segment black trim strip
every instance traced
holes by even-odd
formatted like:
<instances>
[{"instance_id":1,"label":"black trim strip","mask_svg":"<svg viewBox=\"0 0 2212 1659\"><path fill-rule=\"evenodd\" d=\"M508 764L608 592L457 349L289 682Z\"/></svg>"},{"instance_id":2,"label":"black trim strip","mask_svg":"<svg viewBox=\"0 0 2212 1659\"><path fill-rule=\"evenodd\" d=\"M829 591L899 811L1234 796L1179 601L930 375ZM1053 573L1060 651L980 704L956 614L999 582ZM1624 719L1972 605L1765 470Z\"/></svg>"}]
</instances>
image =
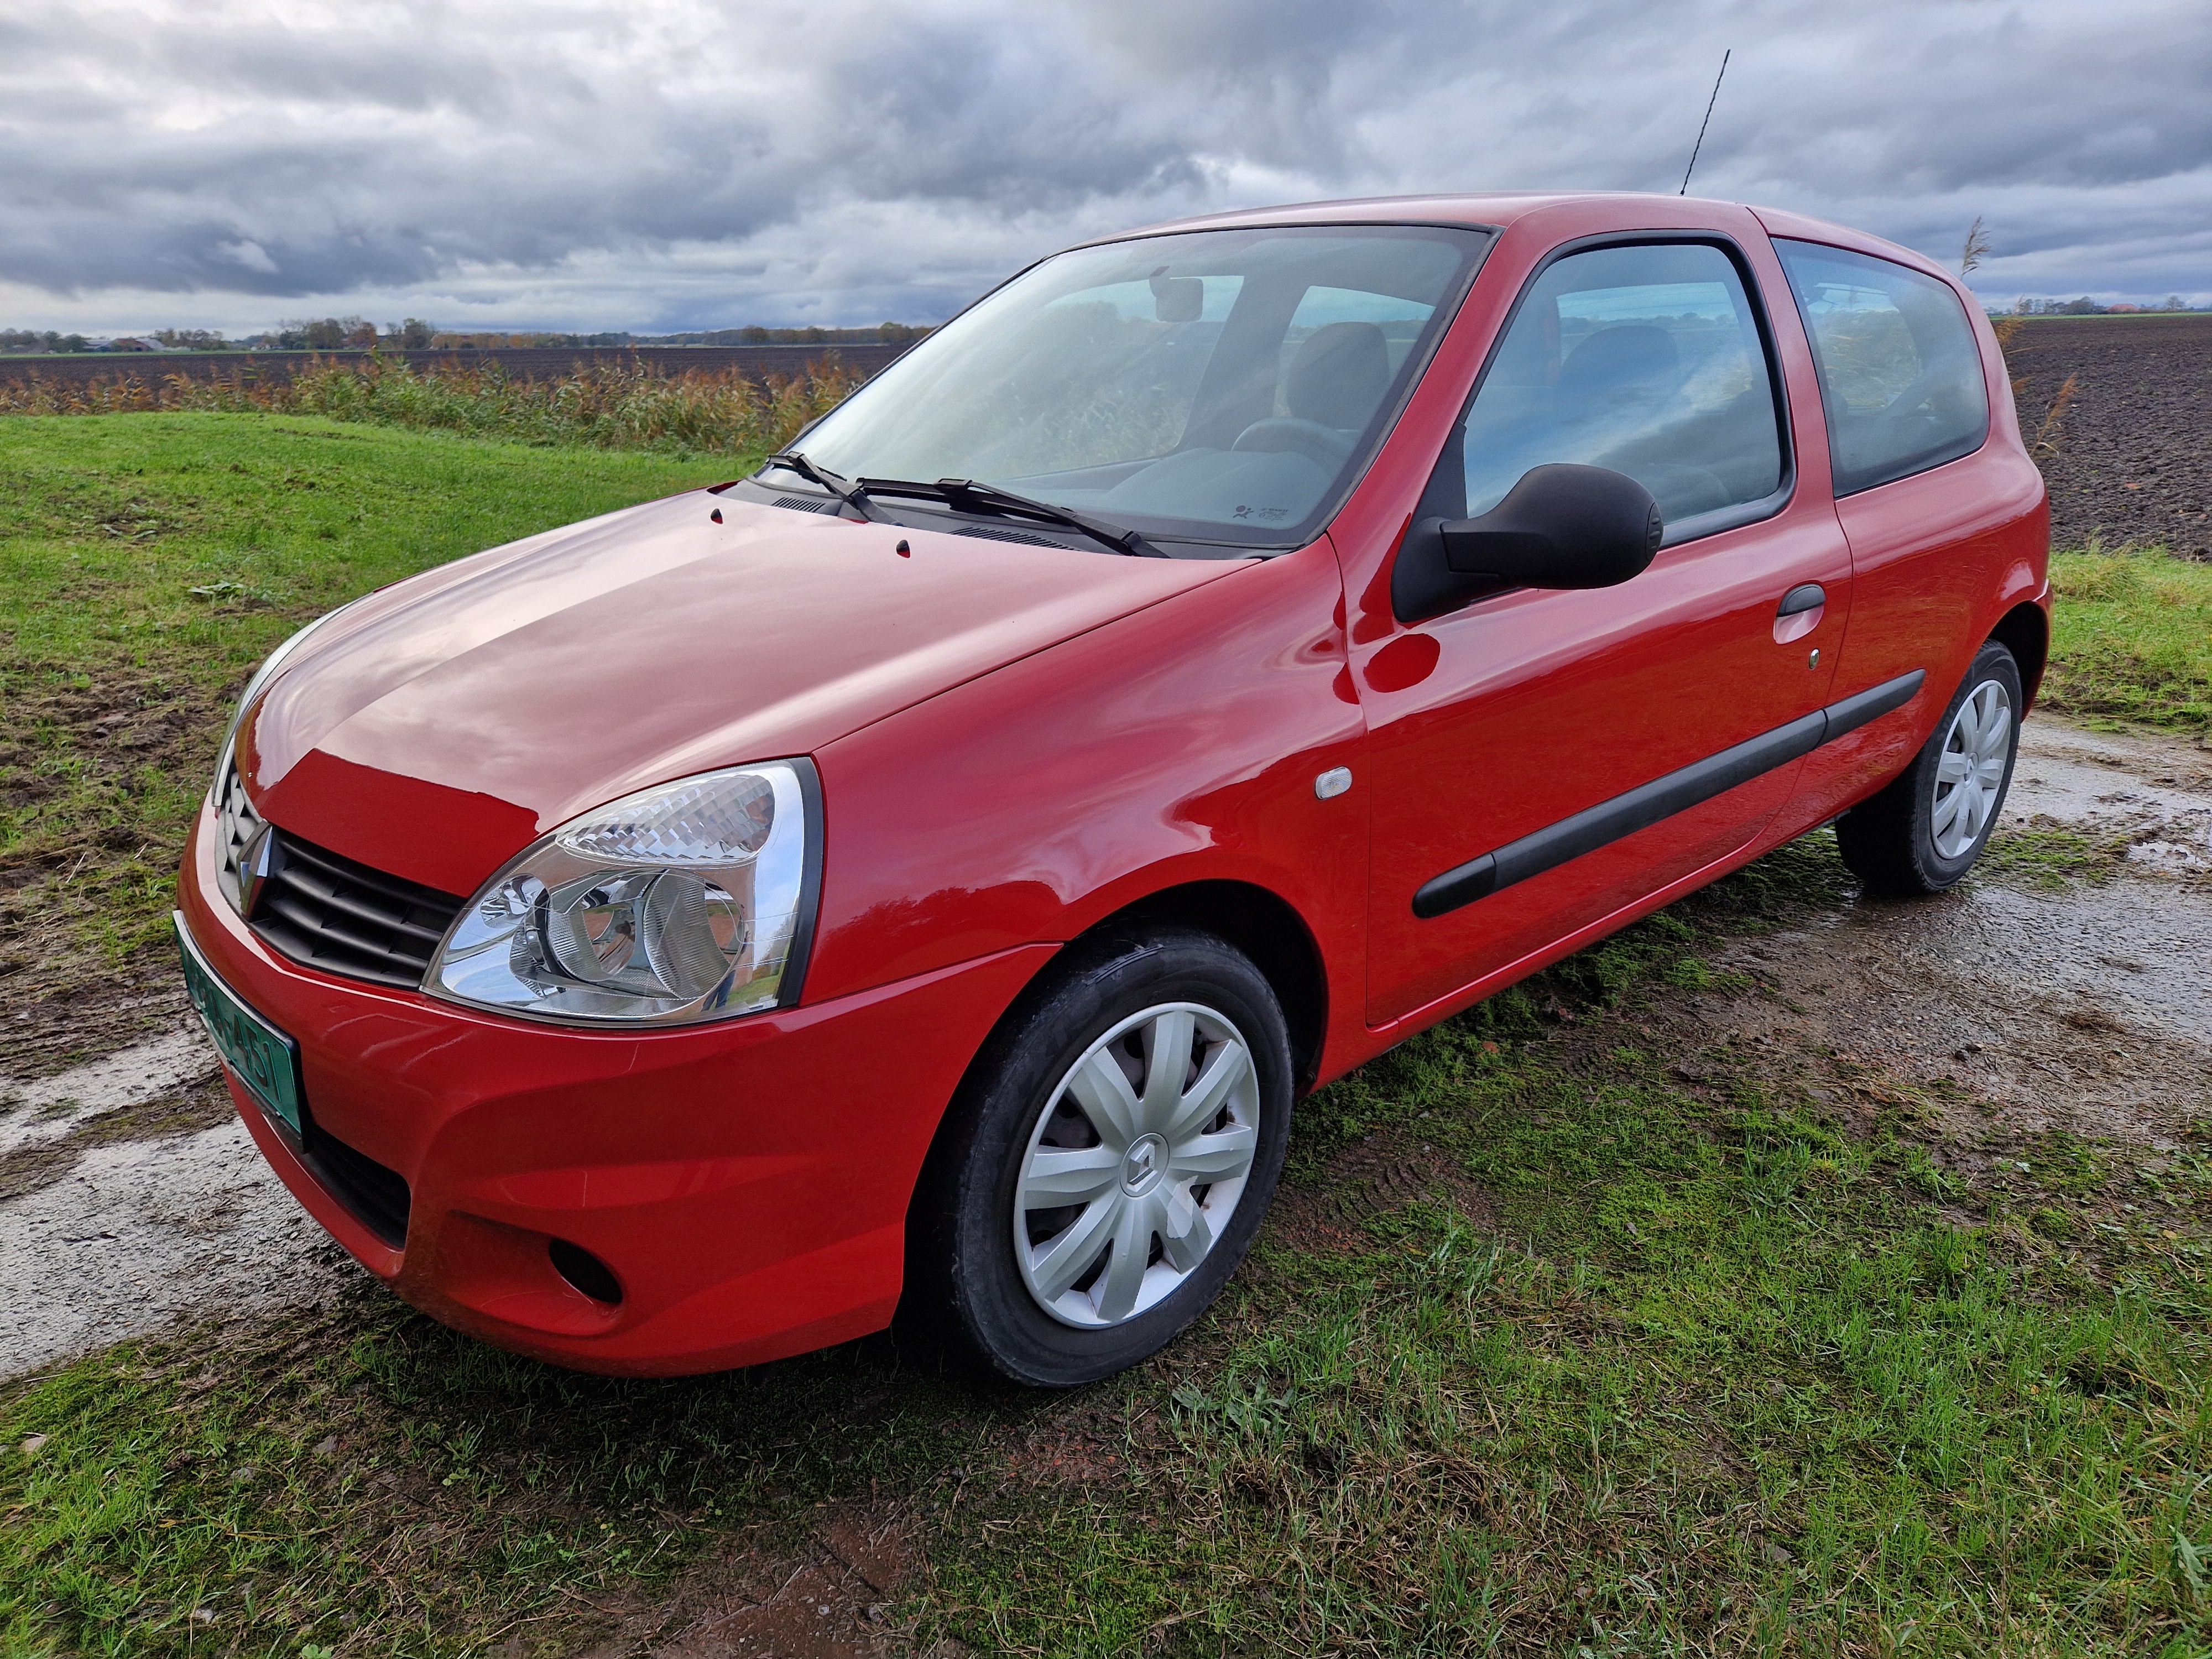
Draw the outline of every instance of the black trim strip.
<instances>
[{"instance_id":1,"label":"black trim strip","mask_svg":"<svg viewBox=\"0 0 2212 1659\"><path fill-rule=\"evenodd\" d=\"M798 780L805 813L805 835L801 888L796 920L774 1007L783 1012L799 1006L815 941L823 862L824 816L819 773L811 757L801 755L787 760Z\"/></svg>"},{"instance_id":2,"label":"black trim strip","mask_svg":"<svg viewBox=\"0 0 2212 1659\"><path fill-rule=\"evenodd\" d=\"M1807 754L1911 700L1924 684L1925 671L1916 670L1743 742L1568 817L1452 869L1424 884L1413 897L1413 914L1422 920L1440 916L1650 826Z\"/></svg>"}]
</instances>

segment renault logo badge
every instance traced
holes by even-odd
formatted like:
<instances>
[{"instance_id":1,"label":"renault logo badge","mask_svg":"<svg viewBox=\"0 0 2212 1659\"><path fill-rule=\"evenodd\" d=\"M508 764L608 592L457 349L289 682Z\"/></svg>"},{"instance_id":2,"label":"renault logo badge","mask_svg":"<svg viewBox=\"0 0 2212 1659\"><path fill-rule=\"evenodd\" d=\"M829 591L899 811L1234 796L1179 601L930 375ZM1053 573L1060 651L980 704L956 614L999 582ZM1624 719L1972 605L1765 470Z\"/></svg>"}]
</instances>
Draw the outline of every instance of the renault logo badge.
<instances>
[{"instance_id":1,"label":"renault logo badge","mask_svg":"<svg viewBox=\"0 0 2212 1659\"><path fill-rule=\"evenodd\" d=\"M252 921L263 885L282 868L281 849L271 825L264 823L254 833L239 859L239 893L242 917Z\"/></svg>"}]
</instances>

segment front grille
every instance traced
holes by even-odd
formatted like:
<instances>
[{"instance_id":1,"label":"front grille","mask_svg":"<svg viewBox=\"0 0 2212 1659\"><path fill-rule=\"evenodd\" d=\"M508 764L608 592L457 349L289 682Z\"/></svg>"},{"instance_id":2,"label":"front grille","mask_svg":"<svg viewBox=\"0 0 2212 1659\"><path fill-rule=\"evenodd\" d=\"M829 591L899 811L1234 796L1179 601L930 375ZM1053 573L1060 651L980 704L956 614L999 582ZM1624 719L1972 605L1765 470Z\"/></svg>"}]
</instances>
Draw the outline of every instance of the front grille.
<instances>
[{"instance_id":1,"label":"front grille","mask_svg":"<svg viewBox=\"0 0 2212 1659\"><path fill-rule=\"evenodd\" d=\"M248 850L264 824L247 796L234 762L227 757L218 780L216 803L219 831L219 882L234 907L243 908L242 872Z\"/></svg>"},{"instance_id":2,"label":"front grille","mask_svg":"<svg viewBox=\"0 0 2212 1659\"><path fill-rule=\"evenodd\" d=\"M411 1200L410 1188L403 1176L311 1123L302 1148L303 1160L313 1174L386 1244L396 1250L404 1249Z\"/></svg>"},{"instance_id":3,"label":"front grille","mask_svg":"<svg viewBox=\"0 0 2212 1659\"><path fill-rule=\"evenodd\" d=\"M435 949L465 902L461 898L391 876L313 845L280 830L273 830L274 849L248 919L256 933L286 956L325 972L410 989L420 988Z\"/></svg>"}]
</instances>

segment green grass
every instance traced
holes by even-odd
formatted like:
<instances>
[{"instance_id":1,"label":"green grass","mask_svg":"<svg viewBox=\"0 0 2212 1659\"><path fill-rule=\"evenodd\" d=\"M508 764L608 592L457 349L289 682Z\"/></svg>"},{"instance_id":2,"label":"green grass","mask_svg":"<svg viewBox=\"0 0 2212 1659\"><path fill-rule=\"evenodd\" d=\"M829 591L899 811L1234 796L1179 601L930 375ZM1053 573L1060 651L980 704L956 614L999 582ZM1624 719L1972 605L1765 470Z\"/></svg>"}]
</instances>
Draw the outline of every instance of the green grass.
<instances>
[{"instance_id":1,"label":"green grass","mask_svg":"<svg viewBox=\"0 0 2212 1659\"><path fill-rule=\"evenodd\" d=\"M66 953L110 963L158 936L184 830L206 784L228 703L259 657L309 618L374 587L465 554L576 520L742 472L750 463L721 458L539 449L290 416L196 414L0 419L0 972L52 966Z\"/></svg>"},{"instance_id":2,"label":"green grass","mask_svg":"<svg viewBox=\"0 0 2212 1659\"><path fill-rule=\"evenodd\" d=\"M1495 1212L1485 1227L1432 1200L1372 1206L1334 1246L1276 1227L1213 1314L1148 1366L1069 1399L1014 1395L940 1376L880 1340L729 1377L635 1383L570 1376L482 1347L362 1288L320 1319L253 1337L122 1346L0 1395L0 1447L46 1435L33 1455L0 1454L0 1651L27 1654L574 1653L718 1551L795 1540L840 1508L891 1516L927 1565L898 1611L917 1645L947 1633L984 1650L1057 1653L2200 1655L2212 1650L2212 1468L2205 1396L2211 1158L2199 1142L2159 1160L2054 1133L1992 1173L1963 1173L1925 1133L1927 1099L1862 1067L1843 1097L1790 1084L1725 1044L1686 1056L1642 1023L1688 987L1728 985L1709 963L1728 936L1784 924L1842 889L1831 839L1817 836L1391 1054L1301 1109L1286 1217L1361 1145L1423 1146Z\"/></svg>"},{"instance_id":3,"label":"green grass","mask_svg":"<svg viewBox=\"0 0 2212 1659\"><path fill-rule=\"evenodd\" d=\"M2125 835L2100 836L2045 823L2014 827L2000 822L1976 865L1977 875L2008 877L2044 890L2063 890L2076 880L2097 881L2108 878L2125 867L2130 837Z\"/></svg>"},{"instance_id":4,"label":"green grass","mask_svg":"<svg viewBox=\"0 0 2212 1659\"><path fill-rule=\"evenodd\" d=\"M2043 696L2055 711L2097 720L2136 722L2200 732L2212 730L2212 566L2174 560L2154 550L2056 553L2051 561L2051 578L2057 599L2051 663Z\"/></svg>"},{"instance_id":5,"label":"green grass","mask_svg":"<svg viewBox=\"0 0 2212 1659\"><path fill-rule=\"evenodd\" d=\"M1860 1141L1747 1085L1721 1109L1688 1102L1648 1057L1624 1054L1598 1079L1480 1048L1473 1026L1425 1042L1368 1085L1372 1104L1401 1118L1410 1109L1501 1201L1496 1236L1419 1208L1380 1219L1366 1254L1329 1262L1278 1259L1214 1364L1167 1393L1177 1453L1164 1507L1200 1523L1158 1535L1137 1505L1092 1499L1063 1506L1024 1583L978 1549L939 1580L1023 1648L1124 1651L1164 1620L1198 1613L1189 1650L1266 1618L1298 1651L2194 1653L2205 1636L2196 1546L2207 1537L2200 1296L2186 1328L2156 1310L2165 1289L2051 1296L1995 1228L1947 1220L1922 1188L1966 1192L1897 1143ZM1030 1583L1128 1585L1111 1626L1073 1596L1039 1609Z\"/></svg>"}]
</instances>

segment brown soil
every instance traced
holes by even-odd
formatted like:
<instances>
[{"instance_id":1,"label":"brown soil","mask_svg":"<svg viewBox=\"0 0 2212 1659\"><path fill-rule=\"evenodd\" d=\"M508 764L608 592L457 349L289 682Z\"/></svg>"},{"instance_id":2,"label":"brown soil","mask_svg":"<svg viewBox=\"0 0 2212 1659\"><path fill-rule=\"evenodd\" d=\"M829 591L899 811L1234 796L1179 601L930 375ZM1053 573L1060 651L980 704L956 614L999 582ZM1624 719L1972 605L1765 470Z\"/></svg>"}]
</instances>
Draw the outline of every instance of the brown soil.
<instances>
[{"instance_id":1,"label":"brown soil","mask_svg":"<svg viewBox=\"0 0 2212 1659\"><path fill-rule=\"evenodd\" d=\"M1653 999L1628 1017L1673 1060L1676 1081L1717 1101L1747 1080L1777 1099L1809 1098L1867 1138L1892 1133L1923 1149L1936 1170L1972 1178L1976 1211L1953 1214L1958 1224L1986 1224L2003 1212L2050 1217L2055 1194L2097 1218L2118 1254L2157 1245L2170 1169L2212 1134L2212 776L2201 748L2171 738L2087 733L2045 717L2027 723L2002 834L2058 827L2118 848L2111 862L2070 878L2026 867L1974 876L1948 894L1907 903L1850 896L1835 908L1809 904L1772 932L1735 937L1713 956L1723 978L1711 991ZM1603 1017L1556 1046L1565 1064L1625 1040L1620 1017Z\"/></svg>"},{"instance_id":2,"label":"brown soil","mask_svg":"<svg viewBox=\"0 0 2212 1659\"><path fill-rule=\"evenodd\" d=\"M621 1614L613 1632L585 1653L582 1659L871 1659L911 1650L890 1621L893 1602L915 1568L904 1522L892 1513L847 1508L830 1511L796 1551L736 1542L689 1568L675 1587L641 1610ZM525 1659L540 1650L520 1634L504 1650L507 1659Z\"/></svg>"},{"instance_id":3,"label":"brown soil","mask_svg":"<svg viewBox=\"0 0 2212 1659\"><path fill-rule=\"evenodd\" d=\"M16 808L73 796L60 830L32 836L0 858L0 1069L17 1078L41 1075L174 1025L185 1010L181 989L167 946L149 946L112 961L85 947L84 931L121 884L167 883L181 854L184 827L139 823L137 780L149 769L192 794L211 769L228 706L228 696L154 674L118 669L102 672L90 685L32 684L32 671L21 673L5 700L8 737L0 742L0 801ZM58 760L78 763L74 780L40 763Z\"/></svg>"},{"instance_id":4,"label":"brown soil","mask_svg":"<svg viewBox=\"0 0 2212 1659\"><path fill-rule=\"evenodd\" d=\"M1336 1155L1318 1181L1283 1186L1270 1211L1264 1237L1268 1243L1297 1250L1354 1250L1372 1246L1363 1223L1412 1202L1437 1203L1461 1213L1477 1229L1487 1233L1497 1226L1497 1209L1492 1199L1446 1153L1419 1139L1418 1123L1410 1128L1387 1128L1370 1134Z\"/></svg>"},{"instance_id":5,"label":"brown soil","mask_svg":"<svg viewBox=\"0 0 2212 1659\"><path fill-rule=\"evenodd\" d=\"M2157 544L2184 556L2212 561L2212 313L2165 317L2028 319L2014 333L2006 352L2024 437L2035 445L2051 494L2053 545L2078 548L2097 535L2108 545ZM2055 420L2048 420L2053 401L2070 377L2075 384L2069 400Z\"/></svg>"}]
</instances>

